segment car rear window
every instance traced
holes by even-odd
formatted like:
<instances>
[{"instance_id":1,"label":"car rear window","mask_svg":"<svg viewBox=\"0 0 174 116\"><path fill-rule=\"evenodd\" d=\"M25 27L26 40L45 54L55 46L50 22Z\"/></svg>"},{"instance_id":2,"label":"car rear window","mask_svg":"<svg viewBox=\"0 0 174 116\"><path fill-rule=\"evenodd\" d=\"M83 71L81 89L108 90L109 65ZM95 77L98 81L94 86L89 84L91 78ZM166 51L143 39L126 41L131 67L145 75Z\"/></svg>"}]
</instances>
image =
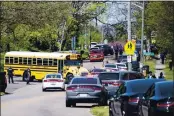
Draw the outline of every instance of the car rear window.
<instances>
[{"instance_id":1,"label":"car rear window","mask_svg":"<svg viewBox=\"0 0 174 116\"><path fill-rule=\"evenodd\" d=\"M119 73L100 73L98 76L100 80L119 80Z\"/></svg>"},{"instance_id":2,"label":"car rear window","mask_svg":"<svg viewBox=\"0 0 174 116\"><path fill-rule=\"evenodd\" d=\"M101 53L101 50L97 50L95 49L94 51L94 49L89 52L91 53Z\"/></svg>"},{"instance_id":3,"label":"car rear window","mask_svg":"<svg viewBox=\"0 0 174 116\"><path fill-rule=\"evenodd\" d=\"M118 67L126 67L126 65L122 64L117 64Z\"/></svg>"},{"instance_id":4,"label":"car rear window","mask_svg":"<svg viewBox=\"0 0 174 116\"><path fill-rule=\"evenodd\" d=\"M174 83L169 83L171 84L167 84L159 86L159 90L161 94L161 96L166 97L174 97L174 84L173 86Z\"/></svg>"},{"instance_id":5,"label":"car rear window","mask_svg":"<svg viewBox=\"0 0 174 116\"><path fill-rule=\"evenodd\" d=\"M106 72L106 70L102 69L93 69L92 72Z\"/></svg>"},{"instance_id":6,"label":"car rear window","mask_svg":"<svg viewBox=\"0 0 174 116\"><path fill-rule=\"evenodd\" d=\"M97 79L95 78L87 78L83 77L85 78L75 78L72 80L72 84L97 84Z\"/></svg>"},{"instance_id":7,"label":"car rear window","mask_svg":"<svg viewBox=\"0 0 174 116\"><path fill-rule=\"evenodd\" d=\"M51 74L53 75L47 75L46 78L61 78L61 75Z\"/></svg>"},{"instance_id":8,"label":"car rear window","mask_svg":"<svg viewBox=\"0 0 174 116\"><path fill-rule=\"evenodd\" d=\"M116 68L116 65L109 64L104 66L107 68Z\"/></svg>"}]
</instances>

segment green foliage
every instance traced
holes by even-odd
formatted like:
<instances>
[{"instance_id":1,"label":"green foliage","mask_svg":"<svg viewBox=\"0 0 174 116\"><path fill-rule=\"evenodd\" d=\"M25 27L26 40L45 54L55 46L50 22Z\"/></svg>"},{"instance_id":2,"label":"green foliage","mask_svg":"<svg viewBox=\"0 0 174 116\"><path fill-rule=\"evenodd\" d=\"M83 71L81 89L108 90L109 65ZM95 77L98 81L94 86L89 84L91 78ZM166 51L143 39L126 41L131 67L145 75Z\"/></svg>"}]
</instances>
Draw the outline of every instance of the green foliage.
<instances>
[{"instance_id":1,"label":"green foliage","mask_svg":"<svg viewBox=\"0 0 174 116\"><path fill-rule=\"evenodd\" d=\"M93 107L91 110L92 114L95 116L109 116L109 107L108 106L105 106L101 107Z\"/></svg>"},{"instance_id":2,"label":"green foliage","mask_svg":"<svg viewBox=\"0 0 174 116\"><path fill-rule=\"evenodd\" d=\"M88 22L93 19L99 14L101 14L104 10L99 10L105 7L103 3L83 2L2 2L1 6L2 8L2 32L2 43L3 43L2 47L4 52L9 50L27 50L50 51L55 51L59 50L60 46L60 41L63 41L63 49L70 49L71 47L70 42L72 37L75 35L80 38L79 35L81 35L83 28L83 24ZM99 32L92 32L93 36L95 36L95 40L99 38ZM56 41L61 40L58 42Z\"/></svg>"}]
</instances>

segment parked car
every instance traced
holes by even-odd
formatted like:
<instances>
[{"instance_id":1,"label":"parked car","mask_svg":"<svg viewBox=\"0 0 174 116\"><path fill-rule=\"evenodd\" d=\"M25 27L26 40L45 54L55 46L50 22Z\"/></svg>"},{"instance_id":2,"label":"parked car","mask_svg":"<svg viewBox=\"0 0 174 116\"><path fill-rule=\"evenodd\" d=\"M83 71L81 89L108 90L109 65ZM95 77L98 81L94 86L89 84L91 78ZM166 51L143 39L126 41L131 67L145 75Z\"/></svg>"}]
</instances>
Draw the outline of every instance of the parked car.
<instances>
[{"instance_id":1,"label":"parked car","mask_svg":"<svg viewBox=\"0 0 174 116\"><path fill-rule=\"evenodd\" d=\"M102 48L102 50L104 54L104 56L107 56L108 54L113 55L114 53L114 51L109 45L105 44L98 44L94 47L99 47L101 50Z\"/></svg>"},{"instance_id":2,"label":"parked car","mask_svg":"<svg viewBox=\"0 0 174 116\"><path fill-rule=\"evenodd\" d=\"M91 48L92 48L97 45L97 42L91 42Z\"/></svg>"},{"instance_id":3,"label":"parked car","mask_svg":"<svg viewBox=\"0 0 174 116\"><path fill-rule=\"evenodd\" d=\"M112 71L118 71L118 68L116 64L114 63L109 63L104 65L104 69Z\"/></svg>"},{"instance_id":4,"label":"parked car","mask_svg":"<svg viewBox=\"0 0 174 116\"><path fill-rule=\"evenodd\" d=\"M76 103L98 103L100 105L107 105L107 91L103 85L101 83L99 79L95 77L91 78L85 77L74 77L70 83L67 87L66 92L66 107L76 106Z\"/></svg>"},{"instance_id":5,"label":"parked car","mask_svg":"<svg viewBox=\"0 0 174 116\"><path fill-rule=\"evenodd\" d=\"M103 85L107 88L108 92L108 98L112 97L115 93L119 87L122 83L129 80L140 79L144 78L144 77L141 73L132 71L118 71L116 72L104 72L99 74L98 77L101 81Z\"/></svg>"},{"instance_id":6,"label":"parked car","mask_svg":"<svg viewBox=\"0 0 174 116\"><path fill-rule=\"evenodd\" d=\"M156 82L162 81L166 81L163 79L136 79L138 80L133 80L127 81L123 83L122 84L119 88L114 96L110 99L109 106L109 112L110 116L122 116L122 113L125 116L138 116L138 107L139 99L141 99L142 98L144 93L148 90L148 88Z\"/></svg>"},{"instance_id":7,"label":"parked car","mask_svg":"<svg viewBox=\"0 0 174 116\"><path fill-rule=\"evenodd\" d=\"M94 48L90 48L90 50L99 50L101 48L97 47L92 47Z\"/></svg>"},{"instance_id":8,"label":"parked car","mask_svg":"<svg viewBox=\"0 0 174 116\"><path fill-rule=\"evenodd\" d=\"M90 56L89 60L90 58L90 62L95 61L103 61L104 59L104 55L102 51L103 50L91 50L90 53L89 57Z\"/></svg>"},{"instance_id":9,"label":"parked car","mask_svg":"<svg viewBox=\"0 0 174 116\"><path fill-rule=\"evenodd\" d=\"M96 68L95 68L90 71L91 73L91 75L97 75L103 72L106 72L106 69Z\"/></svg>"},{"instance_id":10,"label":"parked car","mask_svg":"<svg viewBox=\"0 0 174 116\"><path fill-rule=\"evenodd\" d=\"M163 82L158 82L153 84L144 95L142 99L140 100L139 107L139 115L142 116L174 116L174 81L165 81Z\"/></svg>"},{"instance_id":11,"label":"parked car","mask_svg":"<svg viewBox=\"0 0 174 116\"><path fill-rule=\"evenodd\" d=\"M42 84L42 90L45 91L49 89L60 89L64 91L65 89L65 81L60 73L55 73L57 74L47 74L44 78Z\"/></svg>"},{"instance_id":12,"label":"parked car","mask_svg":"<svg viewBox=\"0 0 174 116\"><path fill-rule=\"evenodd\" d=\"M117 62L120 63L120 62L125 63L127 62L127 55L119 55L118 58Z\"/></svg>"},{"instance_id":13,"label":"parked car","mask_svg":"<svg viewBox=\"0 0 174 116\"><path fill-rule=\"evenodd\" d=\"M0 88L1 91L0 92L5 92L5 91L7 87L7 83L6 72L0 72L0 86L1 90Z\"/></svg>"},{"instance_id":14,"label":"parked car","mask_svg":"<svg viewBox=\"0 0 174 116\"><path fill-rule=\"evenodd\" d=\"M116 63L116 67L117 66L119 70L124 71L122 70L127 70L127 66L126 63Z\"/></svg>"}]
</instances>

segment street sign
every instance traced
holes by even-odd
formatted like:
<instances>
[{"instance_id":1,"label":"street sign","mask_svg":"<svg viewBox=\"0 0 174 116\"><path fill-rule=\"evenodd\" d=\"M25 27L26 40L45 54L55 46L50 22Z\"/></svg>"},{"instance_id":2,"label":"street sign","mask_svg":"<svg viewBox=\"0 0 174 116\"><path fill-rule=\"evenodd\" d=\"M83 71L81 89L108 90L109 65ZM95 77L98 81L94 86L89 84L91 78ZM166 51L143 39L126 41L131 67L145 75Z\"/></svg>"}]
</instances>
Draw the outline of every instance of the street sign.
<instances>
[{"instance_id":1,"label":"street sign","mask_svg":"<svg viewBox=\"0 0 174 116\"><path fill-rule=\"evenodd\" d=\"M128 55L134 55L135 49L135 44L133 42L129 41L125 44L124 49L125 53Z\"/></svg>"},{"instance_id":2,"label":"street sign","mask_svg":"<svg viewBox=\"0 0 174 116\"><path fill-rule=\"evenodd\" d=\"M153 56L156 55L152 52L144 52L143 54L146 56Z\"/></svg>"}]
</instances>

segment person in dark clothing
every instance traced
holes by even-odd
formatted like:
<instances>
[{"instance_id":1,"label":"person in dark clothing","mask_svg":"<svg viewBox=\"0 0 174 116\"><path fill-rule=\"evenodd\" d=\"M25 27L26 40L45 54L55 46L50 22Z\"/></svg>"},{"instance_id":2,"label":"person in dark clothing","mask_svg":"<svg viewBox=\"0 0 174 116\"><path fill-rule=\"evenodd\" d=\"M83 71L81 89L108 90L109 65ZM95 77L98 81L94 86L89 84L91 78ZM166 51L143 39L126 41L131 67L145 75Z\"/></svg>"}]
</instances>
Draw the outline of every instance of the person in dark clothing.
<instances>
[{"instance_id":1,"label":"person in dark clothing","mask_svg":"<svg viewBox=\"0 0 174 116\"><path fill-rule=\"evenodd\" d=\"M27 74L27 84L30 84L31 74L31 72L29 68L28 67L26 74L27 72L26 76Z\"/></svg>"},{"instance_id":2,"label":"person in dark clothing","mask_svg":"<svg viewBox=\"0 0 174 116\"><path fill-rule=\"evenodd\" d=\"M158 78L160 79L164 79L163 73L161 72L159 77Z\"/></svg>"},{"instance_id":3,"label":"person in dark clothing","mask_svg":"<svg viewBox=\"0 0 174 116\"><path fill-rule=\"evenodd\" d=\"M13 84L14 83L13 76L13 71L14 71L10 66L8 69L8 80L10 84L10 78Z\"/></svg>"},{"instance_id":4,"label":"person in dark clothing","mask_svg":"<svg viewBox=\"0 0 174 116\"><path fill-rule=\"evenodd\" d=\"M161 53L160 58L161 56L161 63L164 64L164 60L165 58L164 53Z\"/></svg>"},{"instance_id":5,"label":"person in dark clothing","mask_svg":"<svg viewBox=\"0 0 174 116\"><path fill-rule=\"evenodd\" d=\"M118 53L119 49L118 51L118 45L116 45L115 47L114 45L115 56L115 60L119 59L118 58Z\"/></svg>"},{"instance_id":6,"label":"person in dark clothing","mask_svg":"<svg viewBox=\"0 0 174 116\"><path fill-rule=\"evenodd\" d=\"M169 66L171 72L172 69L172 65L173 63L172 59L170 62L169 60Z\"/></svg>"},{"instance_id":7,"label":"person in dark clothing","mask_svg":"<svg viewBox=\"0 0 174 116\"><path fill-rule=\"evenodd\" d=\"M119 46L119 55L122 55L123 53L123 49L121 43Z\"/></svg>"},{"instance_id":8,"label":"person in dark clothing","mask_svg":"<svg viewBox=\"0 0 174 116\"><path fill-rule=\"evenodd\" d=\"M156 79L156 78L155 74L152 74L152 78Z\"/></svg>"}]
</instances>

